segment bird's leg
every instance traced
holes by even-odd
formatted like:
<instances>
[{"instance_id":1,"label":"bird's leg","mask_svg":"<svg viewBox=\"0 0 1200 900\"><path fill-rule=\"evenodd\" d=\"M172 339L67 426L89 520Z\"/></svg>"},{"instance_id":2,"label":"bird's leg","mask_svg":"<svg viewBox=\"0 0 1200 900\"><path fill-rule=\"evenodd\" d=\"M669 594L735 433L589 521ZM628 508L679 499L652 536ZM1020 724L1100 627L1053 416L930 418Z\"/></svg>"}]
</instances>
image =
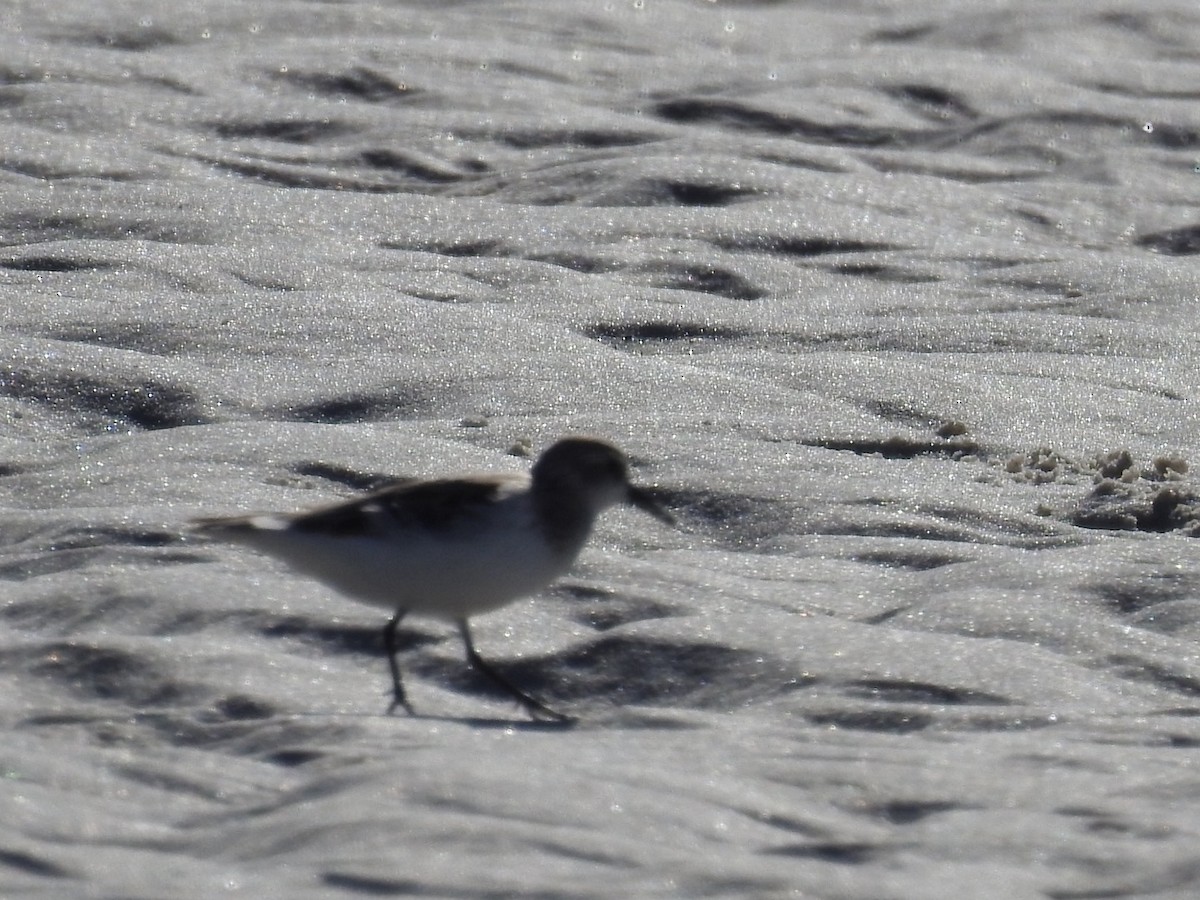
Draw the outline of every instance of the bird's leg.
<instances>
[{"instance_id":1,"label":"bird's leg","mask_svg":"<svg viewBox=\"0 0 1200 900\"><path fill-rule=\"evenodd\" d=\"M408 610L402 608L397 611L384 628L383 633L383 639L392 678L393 699L386 713L391 714L398 707L404 708L411 716L415 713L407 698L402 682L399 665L396 657L397 649L396 643L397 629L401 621L405 616Z\"/></svg>"},{"instance_id":2,"label":"bird's leg","mask_svg":"<svg viewBox=\"0 0 1200 900\"><path fill-rule=\"evenodd\" d=\"M459 630L465 646L467 659L472 667L509 693L521 703L533 719L543 718L559 722L571 722L572 718L548 707L520 689L483 659L475 648L467 620L462 619L458 621Z\"/></svg>"}]
</instances>

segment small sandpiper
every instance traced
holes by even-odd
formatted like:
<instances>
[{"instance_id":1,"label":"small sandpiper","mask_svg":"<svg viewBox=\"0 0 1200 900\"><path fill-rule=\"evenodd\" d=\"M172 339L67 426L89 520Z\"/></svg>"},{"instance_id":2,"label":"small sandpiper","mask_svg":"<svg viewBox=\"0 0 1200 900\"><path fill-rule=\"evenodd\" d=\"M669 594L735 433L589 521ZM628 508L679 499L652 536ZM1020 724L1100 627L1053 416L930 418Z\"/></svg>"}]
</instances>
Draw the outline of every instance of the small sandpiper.
<instances>
[{"instance_id":1,"label":"small sandpiper","mask_svg":"<svg viewBox=\"0 0 1200 900\"><path fill-rule=\"evenodd\" d=\"M630 483L627 458L614 445L593 438L571 437L556 442L539 456L529 475L493 474L401 483L340 504L296 514L272 514L196 520L198 532L242 544L274 557L352 598L394 612L382 633L392 678L393 699L388 711L401 707L412 714L397 660L397 628L407 614L421 615L456 622L470 665L518 700L533 719L570 720L523 691L478 654L469 629L468 617L495 610L547 586L570 568L588 538L598 514L614 504L628 503L671 525L674 519L646 489Z\"/></svg>"}]
</instances>

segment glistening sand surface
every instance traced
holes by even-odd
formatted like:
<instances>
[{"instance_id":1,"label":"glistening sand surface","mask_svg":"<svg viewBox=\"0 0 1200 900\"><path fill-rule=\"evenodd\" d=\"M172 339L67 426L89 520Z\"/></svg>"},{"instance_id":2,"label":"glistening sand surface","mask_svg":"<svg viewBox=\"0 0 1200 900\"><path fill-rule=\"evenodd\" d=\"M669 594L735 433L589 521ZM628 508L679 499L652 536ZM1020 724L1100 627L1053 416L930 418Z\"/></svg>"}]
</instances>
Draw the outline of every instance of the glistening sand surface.
<instances>
[{"instance_id":1,"label":"glistening sand surface","mask_svg":"<svg viewBox=\"0 0 1200 900\"><path fill-rule=\"evenodd\" d=\"M1200 15L1191 3L404 3L11 3L0 14L0 896L49 898L492 897L1193 898L1200 889L1200 563L1197 552L1197 264L1200 247ZM479 647L531 692L582 717L575 729L536 727L467 672L448 629L417 624L404 662L420 718L387 717L379 616L245 552L179 537L191 516L312 506L350 495L377 479L523 467L510 448L540 449L564 432L593 432L620 443L681 517L677 532L628 511L608 515L575 572L552 591L477 622Z\"/></svg>"}]
</instances>

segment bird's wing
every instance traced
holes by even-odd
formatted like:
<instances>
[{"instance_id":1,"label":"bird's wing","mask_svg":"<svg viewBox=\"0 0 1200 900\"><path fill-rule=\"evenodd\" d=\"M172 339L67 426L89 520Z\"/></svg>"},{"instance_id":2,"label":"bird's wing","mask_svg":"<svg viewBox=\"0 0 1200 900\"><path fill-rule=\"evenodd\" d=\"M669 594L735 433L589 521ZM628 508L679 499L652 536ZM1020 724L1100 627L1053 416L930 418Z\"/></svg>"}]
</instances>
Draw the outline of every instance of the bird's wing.
<instances>
[{"instance_id":1,"label":"bird's wing","mask_svg":"<svg viewBox=\"0 0 1200 900\"><path fill-rule=\"evenodd\" d=\"M194 523L199 531L228 535L265 530L285 530L336 537L357 537L409 529L435 534L458 530L469 531L496 501L522 483L510 476L481 476L472 478L419 481L391 486L352 500L294 515L255 515L227 518L197 519Z\"/></svg>"}]
</instances>

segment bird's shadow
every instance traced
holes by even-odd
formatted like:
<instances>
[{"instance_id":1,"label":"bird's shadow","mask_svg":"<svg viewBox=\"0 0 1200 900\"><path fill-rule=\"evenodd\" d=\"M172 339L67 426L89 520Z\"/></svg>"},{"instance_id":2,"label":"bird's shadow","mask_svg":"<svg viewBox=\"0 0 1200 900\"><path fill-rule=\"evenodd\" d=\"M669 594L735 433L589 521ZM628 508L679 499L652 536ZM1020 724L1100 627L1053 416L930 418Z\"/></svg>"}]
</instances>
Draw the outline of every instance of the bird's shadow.
<instances>
[{"instance_id":1,"label":"bird's shadow","mask_svg":"<svg viewBox=\"0 0 1200 900\"><path fill-rule=\"evenodd\" d=\"M513 730L523 732L549 732L554 733L568 731L580 725L580 720L570 716L561 720L542 720L502 717L493 717L472 715L464 716L456 716L436 713L428 714L418 711L405 717L411 720L435 723L455 724L477 729L486 729Z\"/></svg>"},{"instance_id":2,"label":"bird's shadow","mask_svg":"<svg viewBox=\"0 0 1200 900\"><path fill-rule=\"evenodd\" d=\"M260 627L260 633L267 637L296 639L318 644L336 652L360 655L379 660L380 672L386 671L386 657L381 628L319 623L298 615L274 620ZM403 668L418 678L431 679L465 691L499 699L507 697L462 661L422 658L411 653L418 648L442 643L453 638L404 629L398 632L398 654ZM461 717L423 713L418 709L409 717L429 721L453 722L480 728L499 728L532 731L562 731L577 723L576 719L566 716L562 719L538 718L465 716ZM407 714L384 712L379 714L399 718Z\"/></svg>"},{"instance_id":3,"label":"bird's shadow","mask_svg":"<svg viewBox=\"0 0 1200 900\"><path fill-rule=\"evenodd\" d=\"M259 633L266 637L277 638L292 638L321 645L337 652L380 657L384 657L383 626L372 626L332 624L326 621L317 621L304 616L277 617L259 626ZM445 638L404 629L398 633L398 652L403 653L418 647L442 642Z\"/></svg>"}]
</instances>

